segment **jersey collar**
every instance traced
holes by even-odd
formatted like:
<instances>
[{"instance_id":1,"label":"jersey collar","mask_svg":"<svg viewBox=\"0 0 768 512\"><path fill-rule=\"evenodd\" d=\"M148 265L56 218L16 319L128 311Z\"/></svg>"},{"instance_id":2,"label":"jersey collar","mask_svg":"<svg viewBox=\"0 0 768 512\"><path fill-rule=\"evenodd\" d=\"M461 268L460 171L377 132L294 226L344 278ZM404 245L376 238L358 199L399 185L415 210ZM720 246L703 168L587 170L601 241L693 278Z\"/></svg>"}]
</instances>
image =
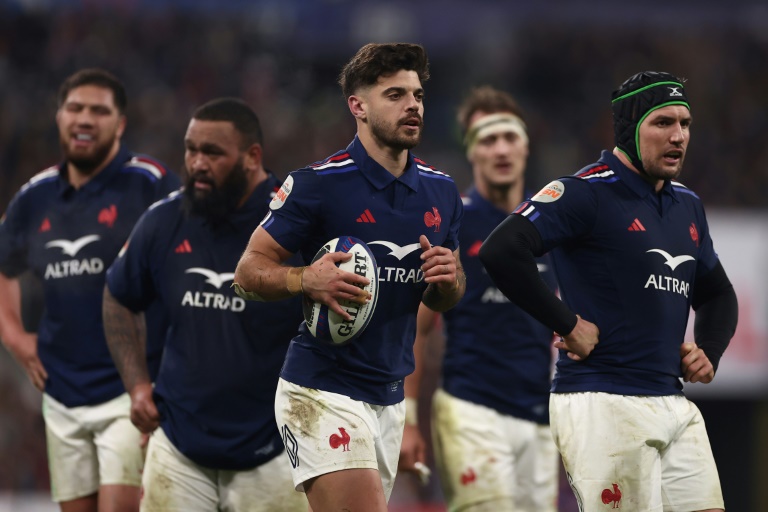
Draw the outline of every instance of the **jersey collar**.
<instances>
[{"instance_id":1,"label":"jersey collar","mask_svg":"<svg viewBox=\"0 0 768 512\"><path fill-rule=\"evenodd\" d=\"M407 163L407 167L405 171L399 178L395 178L392 174L370 157L363 145L356 135L354 139L346 149L362 173L377 189L381 190L393 183L397 181L405 185L414 191L418 191L419 176L417 167L411 152L408 152Z\"/></svg>"},{"instance_id":2,"label":"jersey collar","mask_svg":"<svg viewBox=\"0 0 768 512\"><path fill-rule=\"evenodd\" d=\"M107 166L103 169L95 176L83 185L79 190L95 193L100 192L112 178L124 165L131 157L131 153L121 145L117 153ZM59 195L63 195L68 193L74 189L67 179L67 162L63 161L58 165L59 173Z\"/></svg>"},{"instance_id":3,"label":"jersey collar","mask_svg":"<svg viewBox=\"0 0 768 512\"><path fill-rule=\"evenodd\" d=\"M618 176L637 196L642 198L656 194L653 186L636 173L623 164L620 159L610 151L603 150L599 162L609 166ZM670 180L665 180L661 193L672 198L676 203L679 199Z\"/></svg>"}]
</instances>

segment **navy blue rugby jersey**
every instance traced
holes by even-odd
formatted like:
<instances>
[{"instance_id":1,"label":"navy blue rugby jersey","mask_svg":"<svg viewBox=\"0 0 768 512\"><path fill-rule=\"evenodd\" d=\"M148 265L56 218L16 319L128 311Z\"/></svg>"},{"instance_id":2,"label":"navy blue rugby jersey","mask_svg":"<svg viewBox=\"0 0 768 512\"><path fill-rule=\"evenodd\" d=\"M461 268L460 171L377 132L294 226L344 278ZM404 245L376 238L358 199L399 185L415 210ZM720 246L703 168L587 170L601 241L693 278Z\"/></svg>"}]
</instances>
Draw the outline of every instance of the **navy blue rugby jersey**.
<instances>
[{"instance_id":1,"label":"navy blue rugby jersey","mask_svg":"<svg viewBox=\"0 0 768 512\"><path fill-rule=\"evenodd\" d=\"M218 469L241 470L255 467L280 454L283 446L274 418L274 401L279 373L290 340L303 318L299 298L271 303L246 301L237 296L231 286L237 263L252 233L266 213L270 199L279 188L280 183L272 174L257 187L244 205L221 224L213 226L204 217L186 215L182 209L182 193L175 194L150 208L137 224L125 251L108 270L107 285L116 299L134 311L145 310L154 300L159 300L169 319L170 325L154 395L161 417L161 427L174 445L186 456L200 465Z\"/></svg>"},{"instance_id":2,"label":"navy blue rugby jersey","mask_svg":"<svg viewBox=\"0 0 768 512\"><path fill-rule=\"evenodd\" d=\"M366 242L375 256L379 270L379 294L376 310L367 328L361 336L348 345L336 347L317 341L302 324L289 349L281 376L288 381L307 387L343 394L376 405L390 405L404 400L403 379L414 369L413 350L416 312L427 284L423 280L420 235L426 235L432 245L440 245L454 251L458 246L458 229L463 210L460 196L452 178L409 154L407 169L398 179L371 158L357 137L347 148L320 162L290 174L279 193L270 205L271 211L261 224L279 244L290 252L298 252L309 262L323 244L336 237L353 236Z\"/></svg>"},{"instance_id":3,"label":"navy blue rugby jersey","mask_svg":"<svg viewBox=\"0 0 768 512\"><path fill-rule=\"evenodd\" d=\"M551 378L552 348L553 332L508 300L494 284L478 257L480 246L497 225L507 217L508 213L499 209L484 198L473 187L464 198L464 215L459 233L460 256L467 278L467 291L457 306L445 313L446 347L443 365L443 388L453 396L492 408L504 414L543 424L549 423L548 407ZM556 290L554 273L549 255L536 259L540 275L551 289Z\"/></svg>"},{"instance_id":4,"label":"navy blue rugby jersey","mask_svg":"<svg viewBox=\"0 0 768 512\"><path fill-rule=\"evenodd\" d=\"M701 200L691 191L676 181L666 182L660 194L610 152L604 151L598 162L584 168L574 175L554 181L514 211L533 222L541 235L545 250L551 250L563 300L572 310L597 325L600 331L599 344L584 362L573 361L560 352L552 390L556 392L598 391L629 395L669 395L682 393L680 347L684 340L696 278L711 271L718 261L713 245Z\"/></svg>"},{"instance_id":5,"label":"navy blue rugby jersey","mask_svg":"<svg viewBox=\"0 0 768 512\"><path fill-rule=\"evenodd\" d=\"M108 166L77 190L68 183L64 163L41 172L23 186L10 203L4 220L0 225L0 272L13 278L29 268L43 283L45 308L38 330L38 354L48 374L45 392L68 407L98 404L120 395L124 389L107 347L102 325L102 298L106 271L122 247L136 221L148 206L180 186L179 178L154 160L122 148ZM148 340L148 357L153 373L159 364L160 336ZM155 315L150 317L157 332L161 327L162 319Z\"/></svg>"}]
</instances>

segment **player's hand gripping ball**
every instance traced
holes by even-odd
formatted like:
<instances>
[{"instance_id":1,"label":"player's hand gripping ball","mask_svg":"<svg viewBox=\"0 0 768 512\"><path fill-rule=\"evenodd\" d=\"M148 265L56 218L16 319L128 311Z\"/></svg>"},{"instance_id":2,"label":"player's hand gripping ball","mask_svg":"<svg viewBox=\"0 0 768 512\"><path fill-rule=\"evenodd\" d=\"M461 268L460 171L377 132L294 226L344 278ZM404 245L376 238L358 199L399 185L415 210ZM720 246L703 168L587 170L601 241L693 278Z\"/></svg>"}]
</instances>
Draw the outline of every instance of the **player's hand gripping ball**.
<instances>
[{"instance_id":1,"label":"player's hand gripping ball","mask_svg":"<svg viewBox=\"0 0 768 512\"><path fill-rule=\"evenodd\" d=\"M305 296L303 303L303 312L307 328L314 337L320 341L336 345L346 344L354 340L362 333L369 323L373 315L378 297L378 271L375 258L368 246L362 241L356 238L347 236L332 239L323 245L312 260L313 263L327 253L336 252L352 253L352 258L345 262L337 263L338 267L342 270L364 276L369 280L369 284L362 289L369 292L371 297L367 303L361 304L345 300L339 302L341 306L353 319L347 321L322 303L312 301Z\"/></svg>"}]
</instances>

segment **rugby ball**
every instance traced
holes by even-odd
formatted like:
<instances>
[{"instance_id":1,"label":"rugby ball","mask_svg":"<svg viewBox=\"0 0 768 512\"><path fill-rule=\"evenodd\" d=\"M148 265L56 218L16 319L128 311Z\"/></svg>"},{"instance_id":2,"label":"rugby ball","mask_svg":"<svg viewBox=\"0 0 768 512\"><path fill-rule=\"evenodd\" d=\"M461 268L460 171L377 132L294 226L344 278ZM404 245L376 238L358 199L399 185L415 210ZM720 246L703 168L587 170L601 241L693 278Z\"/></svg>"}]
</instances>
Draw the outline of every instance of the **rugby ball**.
<instances>
[{"instance_id":1,"label":"rugby ball","mask_svg":"<svg viewBox=\"0 0 768 512\"><path fill-rule=\"evenodd\" d=\"M371 282L363 288L371 294L371 298L366 304L360 304L350 301L340 301L340 305L351 315L352 319L348 321L321 303L312 301L305 296L303 303L303 310L305 322L308 330L317 340L334 345L345 345L360 336L371 320L375 309L378 297L378 273L377 266L374 256L368 246L362 241L348 235L331 240L322 246L313 259L313 263L327 253L340 252L353 254L352 258L345 262L337 263L338 267L342 270L364 276Z\"/></svg>"}]
</instances>

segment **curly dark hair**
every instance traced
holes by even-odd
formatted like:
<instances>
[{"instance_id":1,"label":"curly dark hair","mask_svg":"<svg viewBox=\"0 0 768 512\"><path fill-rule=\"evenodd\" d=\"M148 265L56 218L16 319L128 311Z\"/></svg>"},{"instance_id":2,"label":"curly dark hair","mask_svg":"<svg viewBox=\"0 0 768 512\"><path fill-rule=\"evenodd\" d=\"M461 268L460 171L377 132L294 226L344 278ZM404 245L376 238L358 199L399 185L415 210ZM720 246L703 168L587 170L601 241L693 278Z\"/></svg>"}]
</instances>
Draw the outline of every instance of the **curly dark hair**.
<instances>
[{"instance_id":1,"label":"curly dark hair","mask_svg":"<svg viewBox=\"0 0 768 512\"><path fill-rule=\"evenodd\" d=\"M127 96L124 85L112 74L105 70L97 68L89 68L78 71L66 79L62 84L59 90L59 108L63 105L72 90L85 85L92 85L112 90L114 103L121 115L124 114L127 106Z\"/></svg>"},{"instance_id":2,"label":"curly dark hair","mask_svg":"<svg viewBox=\"0 0 768 512\"><path fill-rule=\"evenodd\" d=\"M383 44L369 43L362 47L343 67L338 80L345 98L354 95L359 88L375 84L381 76L387 76L402 70L415 71L423 84L429 79L429 65L426 51L421 45L406 43L387 43Z\"/></svg>"}]
</instances>

